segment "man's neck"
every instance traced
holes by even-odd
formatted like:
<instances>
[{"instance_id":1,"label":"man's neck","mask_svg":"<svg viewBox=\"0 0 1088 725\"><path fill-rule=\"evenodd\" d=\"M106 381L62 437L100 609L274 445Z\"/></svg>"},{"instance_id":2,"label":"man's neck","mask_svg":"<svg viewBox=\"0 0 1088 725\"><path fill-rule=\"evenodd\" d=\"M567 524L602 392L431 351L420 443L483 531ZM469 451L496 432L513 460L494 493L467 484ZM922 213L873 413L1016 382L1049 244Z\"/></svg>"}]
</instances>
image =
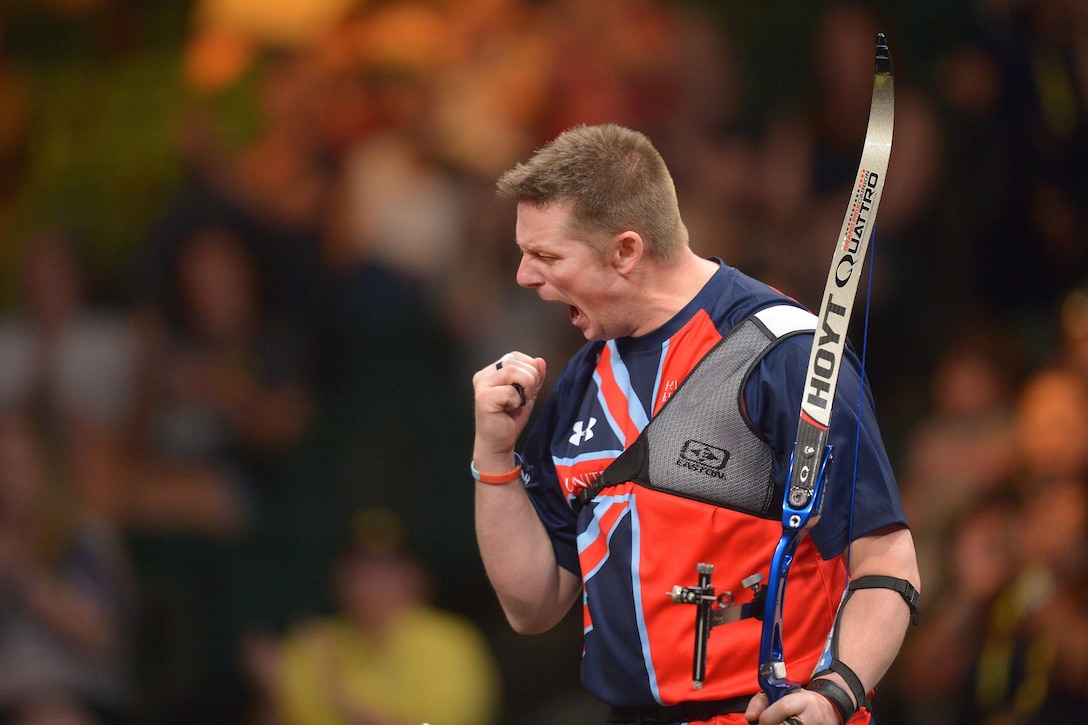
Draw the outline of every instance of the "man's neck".
<instances>
[{"instance_id":1,"label":"man's neck","mask_svg":"<svg viewBox=\"0 0 1088 725\"><path fill-rule=\"evenodd\" d=\"M689 249L679 261L670 265L651 264L634 281L641 291L637 305L642 311L640 323L631 336L638 337L656 330L670 320L698 294L720 267L716 262L698 256Z\"/></svg>"}]
</instances>

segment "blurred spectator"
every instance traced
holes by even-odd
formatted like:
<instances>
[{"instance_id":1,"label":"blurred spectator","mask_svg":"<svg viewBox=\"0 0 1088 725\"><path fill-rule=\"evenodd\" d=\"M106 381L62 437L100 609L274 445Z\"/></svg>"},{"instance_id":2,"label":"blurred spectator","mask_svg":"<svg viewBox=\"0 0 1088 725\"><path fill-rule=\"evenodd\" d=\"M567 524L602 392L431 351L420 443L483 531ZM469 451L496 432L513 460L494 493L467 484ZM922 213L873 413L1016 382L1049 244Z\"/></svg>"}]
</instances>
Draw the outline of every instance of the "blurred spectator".
<instances>
[{"instance_id":1,"label":"blurred spectator","mask_svg":"<svg viewBox=\"0 0 1088 725\"><path fill-rule=\"evenodd\" d=\"M300 517L304 511L285 464L311 432L315 413L309 342L294 320L267 306L267 278L241 236L228 225L197 226L178 241L171 263L168 287L159 291L155 331L141 381L140 409L130 442L127 524L145 604L140 653L142 684L148 694L145 718L156 723L234 723L244 698L236 648L249 621L274 611L292 596L296 562L289 547L275 548L286 501ZM274 561L272 551L283 550L283 561ZM268 583L275 571L281 576L275 587Z\"/></svg>"},{"instance_id":2,"label":"blurred spectator","mask_svg":"<svg viewBox=\"0 0 1088 725\"><path fill-rule=\"evenodd\" d=\"M137 379L144 348L143 326L128 310L92 302L85 267L71 237L56 229L40 229L27 237L20 253L20 305L0 320L0 412L22 411L30 414L50 440L56 457L83 481L85 504L94 507L96 514L120 525L126 504L126 480L122 465L135 406Z\"/></svg>"},{"instance_id":3,"label":"blurred spectator","mask_svg":"<svg viewBox=\"0 0 1088 725\"><path fill-rule=\"evenodd\" d=\"M313 402L305 340L289 323L267 315L261 272L240 238L227 227L206 227L194 229L179 245L174 269L175 317L165 320L145 369L133 469L131 524L161 530L192 530L228 535L246 524L270 494L270 471L279 453L301 439L311 422Z\"/></svg>"},{"instance_id":4,"label":"blurred spectator","mask_svg":"<svg viewBox=\"0 0 1088 725\"><path fill-rule=\"evenodd\" d=\"M41 229L31 234L22 245L20 272L20 304L0 322L0 408L30 410L42 426L61 441L72 441L88 428L112 436L122 436L133 412L135 383L141 345L138 329L126 312L95 305L88 300L84 267L71 238L60 230Z\"/></svg>"},{"instance_id":5,"label":"blurred spectator","mask_svg":"<svg viewBox=\"0 0 1088 725\"><path fill-rule=\"evenodd\" d=\"M939 591L948 583L947 552L963 514L991 498L1008 481L1017 463L1013 406L1017 371L1006 338L986 332L979 325L973 333L964 334L943 353L931 374L926 413L912 428L903 451L900 478L904 504L916 539L920 568L931 590ZM921 603L924 608L936 603L936 598Z\"/></svg>"},{"instance_id":6,"label":"blurred spectator","mask_svg":"<svg viewBox=\"0 0 1088 725\"><path fill-rule=\"evenodd\" d=\"M499 703L499 680L495 662L481 633L469 622L429 604L428 577L422 565L406 551L399 519L386 510L366 510L355 517L352 535L334 561L331 573L335 613L300 622L281 638L253 637L247 650L248 669L259 688L264 716L258 722L285 725L417 725L423 721L451 725L486 725L495 722Z\"/></svg>"},{"instance_id":7,"label":"blurred spectator","mask_svg":"<svg viewBox=\"0 0 1088 725\"><path fill-rule=\"evenodd\" d=\"M87 509L78 480L68 480L68 470L47 452L45 441L28 416L11 414L0 419L0 721L13 724L109 725L133 722L136 691L129 669L135 611L135 591L128 557L113 526Z\"/></svg>"},{"instance_id":8,"label":"blurred spectator","mask_svg":"<svg viewBox=\"0 0 1088 725\"><path fill-rule=\"evenodd\" d=\"M342 139L330 137L341 130L331 129L359 95L357 84L345 83L312 43L276 41L247 20L260 21L260 9L211 0L198 14L201 19L185 51L188 101L179 132L185 172L153 233L150 248L145 256L145 296L155 297L159 285L171 284L170 275L183 240L206 227L225 227L242 237L266 279L261 304L308 319L316 313L319 238L336 174ZM319 27L328 33L335 17L323 17L322 8L315 8ZM305 14L304 4L290 3L294 10ZM299 27L299 33L317 32L315 27ZM340 14L344 7L325 9Z\"/></svg>"},{"instance_id":9,"label":"blurred spectator","mask_svg":"<svg viewBox=\"0 0 1088 725\"><path fill-rule=\"evenodd\" d=\"M356 255L386 266L423 290L438 310L444 305L449 284L449 270L464 259L468 206L466 184L453 170L443 165L426 139L421 112L425 102L422 85L418 78L388 78L378 83L374 96L382 124L345 152L342 165L344 202L347 213L348 233Z\"/></svg>"},{"instance_id":10,"label":"blurred spectator","mask_svg":"<svg viewBox=\"0 0 1088 725\"><path fill-rule=\"evenodd\" d=\"M351 223L353 211L346 178L331 201L323 242L316 338L321 367L321 415L315 435L322 452L305 462L306 475L320 483L308 487L305 495L331 493L337 522L349 511L379 505L395 511L418 536L418 552L445 582L457 587L469 571L482 573L472 536L471 497L447 483L460 473L459 453L469 442L468 391L457 374L464 349L447 328L448 310L418 279L373 254L365 244L359 244ZM322 531L329 527L327 520L314 522ZM426 455L405 455L423 449Z\"/></svg>"},{"instance_id":11,"label":"blurred spectator","mask_svg":"<svg viewBox=\"0 0 1088 725\"><path fill-rule=\"evenodd\" d=\"M925 721L993 725L1073 725L1081 722L1088 703L1088 565L1088 484L1084 478L1053 480L1031 493L1015 516L992 530L990 541L976 541L974 559L956 567L962 580L947 591L934 620L927 628L929 650L915 651L914 672L903 683L917 687L912 693L926 693L919 700L930 702L943 693L948 710L944 718ZM967 673L961 672L965 658L971 666ZM1000 546L1002 536L1012 547ZM947 720L949 712L959 715Z\"/></svg>"},{"instance_id":12,"label":"blurred spectator","mask_svg":"<svg viewBox=\"0 0 1088 725\"><path fill-rule=\"evenodd\" d=\"M983 649L979 655L975 685L976 714L965 722L990 724L1069 725L1082 722L1088 703L1088 479L1081 476L1053 480L1028 495L1017 527L1016 576L996 599L989 615Z\"/></svg>"},{"instance_id":13,"label":"blurred spectator","mask_svg":"<svg viewBox=\"0 0 1088 725\"><path fill-rule=\"evenodd\" d=\"M999 595L1014 580L1018 515L1014 504L1006 498L990 498L962 514L950 530L945 548L947 569L944 588L931 588L926 615L908 637L883 694L889 704L880 721L906 725L965 725L981 721L970 719L975 713L973 673L983 649L990 614Z\"/></svg>"},{"instance_id":14,"label":"blurred spectator","mask_svg":"<svg viewBox=\"0 0 1088 725\"><path fill-rule=\"evenodd\" d=\"M1011 483L1023 509L1017 552L1018 576L995 605L990 647L1003 654L1011 644L1015 650L1003 661L993 662L985 650L980 658L980 686L979 707L1004 714L1007 721L1041 723L1071 723L1081 720L1088 701L1088 524L1088 382L1067 368L1049 367L1036 372L1023 386L1016 411L1018 465Z\"/></svg>"},{"instance_id":15,"label":"blurred spectator","mask_svg":"<svg viewBox=\"0 0 1088 725\"><path fill-rule=\"evenodd\" d=\"M1017 466L1014 472L1014 488L1025 497L1053 480L1061 481L1083 476L1088 470L1088 384L1076 374L1066 369L1054 367L1038 371L1027 380L1020 391L1016 411Z\"/></svg>"},{"instance_id":16,"label":"blurred spectator","mask_svg":"<svg viewBox=\"0 0 1088 725\"><path fill-rule=\"evenodd\" d=\"M1088 702L1088 446L1088 386L1076 375L1056 367L1037 371L1021 389L1015 412L1015 459L1009 479L965 509L953 526L947 577L914 637L909 638L895 678L899 700L909 713L904 722L1004 725L1081 722Z\"/></svg>"}]
</instances>

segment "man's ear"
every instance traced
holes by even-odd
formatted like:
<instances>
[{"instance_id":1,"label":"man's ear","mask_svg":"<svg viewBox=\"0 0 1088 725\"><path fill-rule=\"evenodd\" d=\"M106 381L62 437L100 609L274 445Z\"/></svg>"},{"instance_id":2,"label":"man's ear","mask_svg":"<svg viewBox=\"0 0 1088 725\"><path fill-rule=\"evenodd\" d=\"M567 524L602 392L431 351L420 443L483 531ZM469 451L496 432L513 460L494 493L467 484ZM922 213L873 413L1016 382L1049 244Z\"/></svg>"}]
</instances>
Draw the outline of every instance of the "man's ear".
<instances>
[{"instance_id":1,"label":"man's ear","mask_svg":"<svg viewBox=\"0 0 1088 725\"><path fill-rule=\"evenodd\" d=\"M617 234L612 241L613 264L618 273L625 277L631 275L645 252L645 245L641 235L636 232L628 230Z\"/></svg>"}]
</instances>

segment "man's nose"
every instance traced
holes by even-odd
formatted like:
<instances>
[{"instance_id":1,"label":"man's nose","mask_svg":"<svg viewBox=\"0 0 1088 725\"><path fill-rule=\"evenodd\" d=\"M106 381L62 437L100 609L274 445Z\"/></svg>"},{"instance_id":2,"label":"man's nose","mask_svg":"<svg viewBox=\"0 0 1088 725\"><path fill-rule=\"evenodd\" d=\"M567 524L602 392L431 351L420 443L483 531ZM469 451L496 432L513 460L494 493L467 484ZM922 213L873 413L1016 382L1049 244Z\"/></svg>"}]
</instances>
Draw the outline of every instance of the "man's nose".
<instances>
[{"instance_id":1,"label":"man's nose","mask_svg":"<svg viewBox=\"0 0 1088 725\"><path fill-rule=\"evenodd\" d=\"M523 287L530 288L538 286L542 284L542 280L533 268L532 262L528 255L522 255L517 272L516 277L517 284Z\"/></svg>"}]
</instances>

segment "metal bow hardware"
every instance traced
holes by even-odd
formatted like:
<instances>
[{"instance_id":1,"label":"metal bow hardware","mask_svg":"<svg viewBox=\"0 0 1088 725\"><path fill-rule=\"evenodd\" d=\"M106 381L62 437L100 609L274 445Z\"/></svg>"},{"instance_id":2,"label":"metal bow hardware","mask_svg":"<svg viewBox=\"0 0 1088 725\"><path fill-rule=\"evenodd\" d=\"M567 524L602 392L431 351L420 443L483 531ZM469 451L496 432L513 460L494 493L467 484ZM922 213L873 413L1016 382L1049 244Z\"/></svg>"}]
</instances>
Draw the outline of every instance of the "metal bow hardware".
<instances>
[{"instance_id":1,"label":"metal bow hardware","mask_svg":"<svg viewBox=\"0 0 1088 725\"><path fill-rule=\"evenodd\" d=\"M674 603L693 604L697 606L695 624L695 645L693 661L693 689L701 689L705 679L707 658L707 645L711 629L715 626L751 617L758 617L762 615L763 574L757 573L743 580L742 586L753 590L755 596L751 602L738 606L734 605L735 597L729 590L717 596L711 582L714 564L700 562L696 567L699 580L698 585L693 587L674 586L668 594Z\"/></svg>"}]
</instances>

